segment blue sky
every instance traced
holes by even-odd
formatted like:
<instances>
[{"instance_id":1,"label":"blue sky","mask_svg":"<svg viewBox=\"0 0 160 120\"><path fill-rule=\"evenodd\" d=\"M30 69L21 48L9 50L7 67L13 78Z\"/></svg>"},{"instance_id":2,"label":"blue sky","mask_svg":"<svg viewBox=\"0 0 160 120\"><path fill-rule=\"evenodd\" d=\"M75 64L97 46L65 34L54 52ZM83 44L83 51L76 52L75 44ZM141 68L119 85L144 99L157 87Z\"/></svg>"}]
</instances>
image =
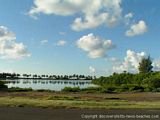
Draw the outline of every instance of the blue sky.
<instances>
[{"instance_id":1,"label":"blue sky","mask_svg":"<svg viewBox=\"0 0 160 120\"><path fill-rule=\"evenodd\" d=\"M148 55L152 56L154 69L159 71L160 67L160 57L158 52L160 43L159 37L160 29L159 31L160 25L159 23L160 19L160 0L93 0L81 0L77 1L67 0L62 1L58 0L24 0L20 2L19 0L0 0L0 72L6 72L31 73L44 74L73 74L98 75L96 76L104 75L108 75L114 72L121 72L125 70L132 72L137 72L138 62L144 57Z\"/></svg>"}]
</instances>

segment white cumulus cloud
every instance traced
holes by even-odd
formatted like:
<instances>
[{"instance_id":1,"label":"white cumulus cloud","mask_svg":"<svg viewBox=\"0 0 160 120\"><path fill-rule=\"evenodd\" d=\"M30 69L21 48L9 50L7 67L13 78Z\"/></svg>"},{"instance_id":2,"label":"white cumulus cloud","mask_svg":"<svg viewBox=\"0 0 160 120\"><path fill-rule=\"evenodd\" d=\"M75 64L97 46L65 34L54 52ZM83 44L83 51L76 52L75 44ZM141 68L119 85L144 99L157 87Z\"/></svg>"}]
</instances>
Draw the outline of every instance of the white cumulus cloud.
<instances>
[{"instance_id":1,"label":"white cumulus cloud","mask_svg":"<svg viewBox=\"0 0 160 120\"><path fill-rule=\"evenodd\" d=\"M89 67L89 72L91 73L95 73L96 71L96 69L94 67L90 66Z\"/></svg>"},{"instance_id":2,"label":"white cumulus cloud","mask_svg":"<svg viewBox=\"0 0 160 120\"><path fill-rule=\"evenodd\" d=\"M66 32L59 32L60 35L66 35Z\"/></svg>"},{"instance_id":3,"label":"white cumulus cloud","mask_svg":"<svg viewBox=\"0 0 160 120\"><path fill-rule=\"evenodd\" d=\"M146 31L147 33L148 28L145 22L146 21L140 20L138 23L131 25L129 30L127 30L125 34L127 35L125 36L131 37L144 34Z\"/></svg>"},{"instance_id":4,"label":"white cumulus cloud","mask_svg":"<svg viewBox=\"0 0 160 120\"><path fill-rule=\"evenodd\" d=\"M126 25L129 25L131 21L131 20L133 17L133 13L129 12L131 13L126 14L124 17L124 21Z\"/></svg>"},{"instance_id":5,"label":"white cumulus cloud","mask_svg":"<svg viewBox=\"0 0 160 120\"><path fill-rule=\"evenodd\" d=\"M120 72L126 71L134 73L138 72L138 68L139 64L142 59L142 58L146 58L147 56L148 55L144 52L140 52L138 53L136 52L131 50L127 50L126 55L123 61L117 65L113 66L113 70L111 71L115 72L122 73Z\"/></svg>"},{"instance_id":6,"label":"white cumulus cloud","mask_svg":"<svg viewBox=\"0 0 160 120\"><path fill-rule=\"evenodd\" d=\"M101 37L94 36L91 32L90 34L83 36L77 41L77 46L84 51L87 52L89 57L92 58L97 58L104 57L106 56L106 52L109 50L114 48L116 46L114 45L113 44L111 40L106 40L99 38Z\"/></svg>"},{"instance_id":7,"label":"white cumulus cloud","mask_svg":"<svg viewBox=\"0 0 160 120\"><path fill-rule=\"evenodd\" d=\"M67 44L68 43L64 40L59 40L56 45L59 46L63 46Z\"/></svg>"},{"instance_id":8,"label":"white cumulus cloud","mask_svg":"<svg viewBox=\"0 0 160 120\"><path fill-rule=\"evenodd\" d=\"M46 44L47 42L48 44L48 40L41 40L40 43L42 45Z\"/></svg>"},{"instance_id":9,"label":"white cumulus cloud","mask_svg":"<svg viewBox=\"0 0 160 120\"><path fill-rule=\"evenodd\" d=\"M148 56L146 52L136 52L131 50L127 50L126 55L127 56L125 56L123 61L118 60L118 59L115 61L113 61L112 72L123 73L121 72L125 71L133 73L137 73L138 71L139 63L141 62L142 58L147 58ZM153 72L154 71L160 71L160 59L152 59Z\"/></svg>"},{"instance_id":10,"label":"white cumulus cloud","mask_svg":"<svg viewBox=\"0 0 160 120\"><path fill-rule=\"evenodd\" d=\"M160 59L155 59L157 60L154 60L152 64L153 66L153 70L156 71L160 71Z\"/></svg>"},{"instance_id":11,"label":"white cumulus cloud","mask_svg":"<svg viewBox=\"0 0 160 120\"><path fill-rule=\"evenodd\" d=\"M28 14L33 17L36 18L37 14L43 13L44 14L51 15L51 14L63 16L78 15L79 15L79 17L75 19L72 25L71 26L73 30L79 31L81 30L94 28L99 26L103 24L108 26L112 26L118 23L118 22L121 18L122 9L121 6L121 0L34 0L34 5L31 9Z\"/></svg>"},{"instance_id":12,"label":"white cumulus cloud","mask_svg":"<svg viewBox=\"0 0 160 120\"><path fill-rule=\"evenodd\" d=\"M129 19L133 17L133 13L129 13L124 16L126 17L124 18Z\"/></svg>"},{"instance_id":13,"label":"white cumulus cloud","mask_svg":"<svg viewBox=\"0 0 160 120\"><path fill-rule=\"evenodd\" d=\"M8 30L8 28L4 26L0 26L0 58L3 59L21 59L21 58L30 56L30 55L27 50L25 45L22 43L17 43L16 41L16 37L14 33L12 31Z\"/></svg>"}]
</instances>

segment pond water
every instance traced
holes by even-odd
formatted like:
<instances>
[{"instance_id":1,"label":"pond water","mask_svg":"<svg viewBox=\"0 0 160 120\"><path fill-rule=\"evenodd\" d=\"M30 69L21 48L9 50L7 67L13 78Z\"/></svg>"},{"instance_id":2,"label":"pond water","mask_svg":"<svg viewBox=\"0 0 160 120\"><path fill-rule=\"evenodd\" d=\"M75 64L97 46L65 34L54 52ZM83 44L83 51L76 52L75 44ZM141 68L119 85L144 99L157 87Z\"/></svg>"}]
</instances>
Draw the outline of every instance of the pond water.
<instances>
[{"instance_id":1,"label":"pond water","mask_svg":"<svg viewBox=\"0 0 160 120\"><path fill-rule=\"evenodd\" d=\"M95 85L91 83L91 80L39 80L35 79L37 80L33 79L20 79L16 80L4 80L8 82L7 83L6 85L10 88L12 87L27 88L32 88L33 90L37 90L41 89L48 90L61 91L63 88L68 87L78 87L83 88L92 87Z\"/></svg>"}]
</instances>

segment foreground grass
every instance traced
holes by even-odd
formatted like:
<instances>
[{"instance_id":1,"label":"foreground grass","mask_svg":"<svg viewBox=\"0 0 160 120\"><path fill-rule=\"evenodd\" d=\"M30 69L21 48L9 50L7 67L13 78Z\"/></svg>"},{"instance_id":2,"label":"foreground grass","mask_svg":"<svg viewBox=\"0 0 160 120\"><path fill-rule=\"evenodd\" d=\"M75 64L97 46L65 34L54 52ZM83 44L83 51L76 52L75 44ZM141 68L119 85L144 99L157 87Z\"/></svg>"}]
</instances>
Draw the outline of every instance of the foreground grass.
<instances>
[{"instance_id":1,"label":"foreground grass","mask_svg":"<svg viewBox=\"0 0 160 120\"><path fill-rule=\"evenodd\" d=\"M63 96L59 97L60 96L51 96L39 98L20 97L7 96L5 97L6 96L2 97L0 97L0 106L21 107L34 107L51 108L87 108L92 109L96 108L101 109L128 109L137 108L142 109L146 108L151 109L160 109L160 101L137 101L119 100L104 100L106 99L100 100L89 100L77 97L68 96L70 97Z\"/></svg>"}]
</instances>

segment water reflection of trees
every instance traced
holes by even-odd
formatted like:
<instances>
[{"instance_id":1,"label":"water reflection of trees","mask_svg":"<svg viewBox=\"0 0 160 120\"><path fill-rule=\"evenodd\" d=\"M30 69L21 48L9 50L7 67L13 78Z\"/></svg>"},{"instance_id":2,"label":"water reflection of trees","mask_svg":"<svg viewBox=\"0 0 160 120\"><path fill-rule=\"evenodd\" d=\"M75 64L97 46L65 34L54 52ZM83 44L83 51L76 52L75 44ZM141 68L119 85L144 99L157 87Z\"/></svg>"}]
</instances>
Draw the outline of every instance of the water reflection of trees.
<instances>
[{"instance_id":1,"label":"water reflection of trees","mask_svg":"<svg viewBox=\"0 0 160 120\"><path fill-rule=\"evenodd\" d=\"M31 85L38 84L50 84L57 85L55 84L68 85L78 85L82 86L83 85L87 85L91 84L91 81L86 80L88 81L86 81L82 80L84 81L77 81L79 80L73 81L68 81L70 80L67 81L63 80L65 81L61 80L7 80L7 82L6 80L7 84L33 84Z\"/></svg>"}]
</instances>

